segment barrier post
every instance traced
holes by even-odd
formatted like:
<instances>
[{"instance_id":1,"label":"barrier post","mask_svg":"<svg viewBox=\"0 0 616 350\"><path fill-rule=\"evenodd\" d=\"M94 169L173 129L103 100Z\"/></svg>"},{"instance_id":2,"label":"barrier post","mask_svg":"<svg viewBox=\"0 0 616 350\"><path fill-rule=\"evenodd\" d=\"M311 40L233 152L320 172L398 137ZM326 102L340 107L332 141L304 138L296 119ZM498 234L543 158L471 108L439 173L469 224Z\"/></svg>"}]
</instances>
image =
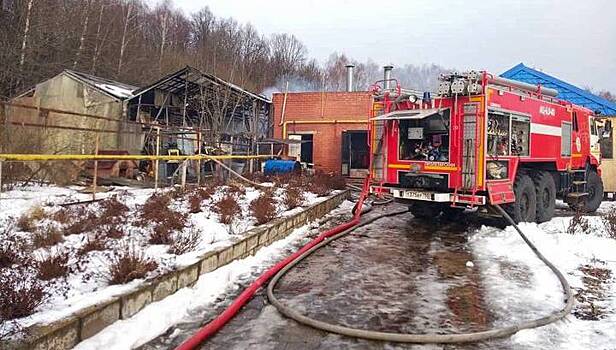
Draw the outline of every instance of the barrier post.
<instances>
[{"instance_id":1,"label":"barrier post","mask_svg":"<svg viewBox=\"0 0 616 350\"><path fill-rule=\"evenodd\" d=\"M0 197L1 195L3 187L2 176L3 159L0 159Z\"/></svg>"},{"instance_id":2,"label":"barrier post","mask_svg":"<svg viewBox=\"0 0 616 350\"><path fill-rule=\"evenodd\" d=\"M157 157L155 160L155 167L154 171L155 181L155 189L158 189L159 175L159 160ZM156 139L156 157L160 156L160 128L157 128Z\"/></svg>"},{"instance_id":3,"label":"barrier post","mask_svg":"<svg viewBox=\"0 0 616 350\"><path fill-rule=\"evenodd\" d=\"M92 201L96 200L97 183L98 169L98 160L95 159L94 164L93 180L92 185ZM94 155L98 155L99 151L99 140L100 136L97 132L96 138Z\"/></svg>"}]
</instances>

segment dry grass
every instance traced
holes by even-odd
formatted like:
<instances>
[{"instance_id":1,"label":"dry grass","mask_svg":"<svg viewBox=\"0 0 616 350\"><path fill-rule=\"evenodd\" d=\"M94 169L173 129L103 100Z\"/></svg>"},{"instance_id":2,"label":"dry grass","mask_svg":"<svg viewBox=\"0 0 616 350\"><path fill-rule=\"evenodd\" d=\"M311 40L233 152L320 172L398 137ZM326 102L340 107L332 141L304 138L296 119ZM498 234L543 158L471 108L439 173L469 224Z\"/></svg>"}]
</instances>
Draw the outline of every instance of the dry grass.
<instances>
[{"instance_id":1,"label":"dry grass","mask_svg":"<svg viewBox=\"0 0 616 350\"><path fill-rule=\"evenodd\" d=\"M568 227L566 229L566 233L571 234L589 234L591 229L589 221L586 217L584 217L582 211L576 211L574 215L569 223Z\"/></svg>"},{"instance_id":2,"label":"dry grass","mask_svg":"<svg viewBox=\"0 0 616 350\"><path fill-rule=\"evenodd\" d=\"M38 278L46 281L51 280L55 278L64 277L69 273L69 268L68 264L69 256L68 252L57 250L48 254L39 261L37 262Z\"/></svg>"},{"instance_id":3,"label":"dry grass","mask_svg":"<svg viewBox=\"0 0 616 350\"><path fill-rule=\"evenodd\" d=\"M102 235L98 234L94 234L92 235L88 235L85 239L85 243L81 246L77 252L77 254L81 256L86 254L92 251L102 251L107 248L107 244L106 237Z\"/></svg>"},{"instance_id":4,"label":"dry grass","mask_svg":"<svg viewBox=\"0 0 616 350\"><path fill-rule=\"evenodd\" d=\"M252 214L256 219L258 224L262 224L266 223L270 221L276 217L276 209L274 200L270 192L264 192L257 198L253 200L250 204L250 209Z\"/></svg>"},{"instance_id":5,"label":"dry grass","mask_svg":"<svg viewBox=\"0 0 616 350\"><path fill-rule=\"evenodd\" d=\"M196 250L201 240L200 233L198 230L193 227L185 232L178 233L172 237L172 241L168 250L168 252L172 254L179 255L187 253Z\"/></svg>"},{"instance_id":6,"label":"dry grass","mask_svg":"<svg viewBox=\"0 0 616 350\"><path fill-rule=\"evenodd\" d=\"M123 245L114 250L110 257L110 261L108 273L108 282L111 284L124 284L136 279L145 278L148 273L155 270L158 266L156 262L149 258L141 251L133 245Z\"/></svg>"},{"instance_id":7,"label":"dry grass","mask_svg":"<svg viewBox=\"0 0 616 350\"><path fill-rule=\"evenodd\" d=\"M59 229L53 224L49 224L42 227L37 228L32 235L32 244L34 248L38 248L47 247L53 246L63 241L64 239L63 235Z\"/></svg>"},{"instance_id":8,"label":"dry grass","mask_svg":"<svg viewBox=\"0 0 616 350\"><path fill-rule=\"evenodd\" d=\"M88 212L84 210L82 216L75 217L76 221L72 222L65 230L66 235L71 235L85 233L94 230L99 227L99 221L97 216L93 212Z\"/></svg>"},{"instance_id":9,"label":"dry grass","mask_svg":"<svg viewBox=\"0 0 616 350\"><path fill-rule=\"evenodd\" d=\"M611 238L616 239L616 211L612 211L610 212L601 216L601 218L606 229L607 233Z\"/></svg>"},{"instance_id":10,"label":"dry grass","mask_svg":"<svg viewBox=\"0 0 616 350\"><path fill-rule=\"evenodd\" d=\"M61 224L67 224L72 220L74 213L70 209L63 207L54 213L51 218L55 221Z\"/></svg>"},{"instance_id":11,"label":"dry grass","mask_svg":"<svg viewBox=\"0 0 616 350\"><path fill-rule=\"evenodd\" d=\"M241 210L236 198L232 194L227 194L221 199L214 203L214 211L219 214L220 218L220 222L224 224L231 224L236 217L240 214Z\"/></svg>"},{"instance_id":12,"label":"dry grass","mask_svg":"<svg viewBox=\"0 0 616 350\"><path fill-rule=\"evenodd\" d=\"M20 216L17 222L17 227L22 231L28 232L32 232L35 228L37 222L45 218L46 214L43 208L39 206L34 206L29 210L25 213Z\"/></svg>"},{"instance_id":13,"label":"dry grass","mask_svg":"<svg viewBox=\"0 0 616 350\"><path fill-rule=\"evenodd\" d=\"M292 209L301 206L304 200L304 193L301 188L290 185L289 184L285 191L284 199L284 203L287 209Z\"/></svg>"}]
</instances>

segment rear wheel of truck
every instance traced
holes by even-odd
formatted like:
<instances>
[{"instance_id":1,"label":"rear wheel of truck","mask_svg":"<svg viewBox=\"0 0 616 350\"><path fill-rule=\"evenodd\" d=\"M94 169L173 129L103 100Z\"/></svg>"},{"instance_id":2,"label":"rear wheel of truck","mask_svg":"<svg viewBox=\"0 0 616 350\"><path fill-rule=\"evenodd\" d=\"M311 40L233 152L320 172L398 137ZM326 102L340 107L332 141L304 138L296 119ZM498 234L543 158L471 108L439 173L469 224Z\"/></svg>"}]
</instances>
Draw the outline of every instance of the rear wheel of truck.
<instances>
[{"instance_id":1,"label":"rear wheel of truck","mask_svg":"<svg viewBox=\"0 0 616 350\"><path fill-rule=\"evenodd\" d=\"M514 186L514 190L516 201L512 203L503 206L503 208L512 218L516 223L523 222L534 222L536 218L537 198L534 183L528 175L518 175L515 180Z\"/></svg>"},{"instance_id":2,"label":"rear wheel of truck","mask_svg":"<svg viewBox=\"0 0 616 350\"><path fill-rule=\"evenodd\" d=\"M588 213L595 212L600 206L604 196L603 192L604 190L602 180L595 170L589 170L586 180L586 191L588 194L584 199L577 203L570 203L569 205L573 210L586 212Z\"/></svg>"},{"instance_id":3,"label":"rear wheel of truck","mask_svg":"<svg viewBox=\"0 0 616 350\"><path fill-rule=\"evenodd\" d=\"M556 186L553 178L549 172L539 171L533 178L536 194L536 222L540 223L549 221L553 218L555 210L556 194Z\"/></svg>"}]
</instances>

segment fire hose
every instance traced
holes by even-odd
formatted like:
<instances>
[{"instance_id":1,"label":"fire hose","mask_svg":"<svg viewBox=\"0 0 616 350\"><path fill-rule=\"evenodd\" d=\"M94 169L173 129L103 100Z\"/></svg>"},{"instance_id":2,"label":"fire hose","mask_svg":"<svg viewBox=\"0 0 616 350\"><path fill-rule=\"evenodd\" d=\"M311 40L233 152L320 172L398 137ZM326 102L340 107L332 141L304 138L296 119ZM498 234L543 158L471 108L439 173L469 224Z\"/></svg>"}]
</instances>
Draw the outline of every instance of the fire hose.
<instances>
[{"instance_id":1,"label":"fire hose","mask_svg":"<svg viewBox=\"0 0 616 350\"><path fill-rule=\"evenodd\" d=\"M506 327L477 332L462 334L405 334L373 331L348 327L329 323L307 317L283 303L275 297L273 291L277 283L287 272L312 253L333 241L346 235L358 228L369 224L382 218L408 213L407 209L382 214L360 222L364 202L367 196L369 184L366 180L354 211L353 218L349 221L326 231L294 253L267 270L243 291L223 312L175 349L184 350L194 349L218 331L237 314L240 310L268 280L267 295L270 302L275 307L284 315L300 323L317 329L352 337L383 341L411 343L460 343L473 342L509 336L514 334L523 329L535 328L555 322L569 314L573 306L573 299L570 286L562 273L546 258L539 251L523 233L507 213L498 205L494 206L501 215L514 226L518 233L541 261L552 270L559 280L565 293L566 304L563 309L541 318Z\"/></svg>"},{"instance_id":2,"label":"fire hose","mask_svg":"<svg viewBox=\"0 0 616 350\"><path fill-rule=\"evenodd\" d=\"M177 347L176 350L187 350L197 348L200 344L220 330L226 323L228 323L265 283L284 267L299 257L311 248L328 238L359 224L364 201L367 195L369 182L366 179L361 194L356 205L352 219L347 222L326 231L321 234L294 253L267 270L262 274L243 291L223 312L210 322L203 327L192 336Z\"/></svg>"},{"instance_id":3,"label":"fire hose","mask_svg":"<svg viewBox=\"0 0 616 350\"><path fill-rule=\"evenodd\" d=\"M540 327L558 321L570 313L574 302L570 286L563 274L548 260L524 234L508 214L498 205L494 205L495 209L511 224L537 257L556 275L562 286L566 300L564 308L544 317L523 322L515 325L483 331L460 334L415 334L382 332L353 328L320 321L306 316L281 302L274 294L273 290L280 279L291 269L304 259L327 244L348 234L359 227L364 226L384 217L401 214L402 212L390 213L372 218L339 233L326 240L315 245L289 264L285 266L272 278L267 287L267 295L270 302L282 314L302 324L321 330L351 337L382 341L409 343L461 343L474 342L510 336L521 330Z\"/></svg>"}]
</instances>

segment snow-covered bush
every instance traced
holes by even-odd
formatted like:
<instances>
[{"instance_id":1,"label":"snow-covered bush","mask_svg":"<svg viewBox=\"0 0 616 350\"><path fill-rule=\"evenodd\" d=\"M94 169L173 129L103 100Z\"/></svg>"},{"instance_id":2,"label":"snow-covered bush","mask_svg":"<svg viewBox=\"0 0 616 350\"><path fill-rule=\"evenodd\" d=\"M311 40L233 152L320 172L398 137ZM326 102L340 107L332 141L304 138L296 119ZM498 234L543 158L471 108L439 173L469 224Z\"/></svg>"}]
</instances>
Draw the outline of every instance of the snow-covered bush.
<instances>
[{"instance_id":1,"label":"snow-covered bush","mask_svg":"<svg viewBox=\"0 0 616 350\"><path fill-rule=\"evenodd\" d=\"M69 253L66 251L55 249L53 250L41 255L37 260L36 266L37 268L37 277L44 281L48 281L53 279L67 276L69 272L68 259L69 261Z\"/></svg>"},{"instance_id":2,"label":"snow-covered bush","mask_svg":"<svg viewBox=\"0 0 616 350\"><path fill-rule=\"evenodd\" d=\"M576 211L575 215L572 217L566 230L566 233L571 234L586 234L590 233L591 228L589 220L585 217L581 211Z\"/></svg>"},{"instance_id":3,"label":"snow-covered bush","mask_svg":"<svg viewBox=\"0 0 616 350\"><path fill-rule=\"evenodd\" d=\"M187 253L196 250L200 243L201 239L201 235L199 231L193 227L191 227L185 232L178 232L172 236L171 241L168 252L172 254L179 255Z\"/></svg>"},{"instance_id":4,"label":"snow-covered bush","mask_svg":"<svg viewBox=\"0 0 616 350\"><path fill-rule=\"evenodd\" d=\"M287 208L290 209L296 208L302 204L305 198L303 189L289 184L285 190L284 199L284 203Z\"/></svg>"},{"instance_id":5,"label":"snow-covered bush","mask_svg":"<svg viewBox=\"0 0 616 350\"><path fill-rule=\"evenodd\" d=\"M48 294L46 290L46 284L39 279L29 268L17 268L15 269L4 269L0 270L0 322L6 321L31 315L44 301Z\"/></svg>"},{"instance_id":6,"label":"snow-covered bush","mask_svg":"<svg viewBox=\"0 0 616 350\"><path fill-rule=\"evenodd\" d=\"M52 224L46 224L46 225L39 227L35 229L32 235L32 244L34 248L48 247L53 246L63 241L64 237L58 227Z\"/></svg>"},{"instance_id":7,"label":"snow-covered bush","mask_svg":"<svg viewBox=\"0 0 616 350\"><path fill-rule=\"evenodd\" d=\"M262 224L266 223L270 221L276 217L276 207L271 192L263 192L260 196L253 200L250 204L250 209L252 214L256 219L258 224Z\"/></svg>"},{"instance_id":8,"label":"snow-covered bush","mask_svg":"<svg viewBox=\"0 0 616 350\"><path fill-rule=\"evenodd\" d=\"M20 216L17 222L17 227L22 231L29 232L33 231L36 227L36 223L41 220L45 217L45 212L43 208L37 205L33 207L25 213Z\"/></svg>"},{"instance_id":9,"label":"snow-covered bush","mask_svg":"<svg viewBox=\"0 0 616 350\"><path fill-rule=\"evenodd\" d=\"M219 214L220 218L220 222L227 225L232 223L236 216L240 214L241 210L236 198L232 194L227 194L218 201L214 203L214 211Z\"/></svg>"},{"instance_id":10,"label":"snow-covered bush","mask_svg":"<svg viewBox=\"0 0 616 350\"><path fill-rule=\"evenodd\" d=\"M158 267L158 263L145 255L146 254L133 244L122 244L115 249L111 254L109 258L109 269L107 274L108 282L111 284L122 284L127 283L135 279L144 278L152 271L153 271Z\"/></svg>"}]
</instances>

